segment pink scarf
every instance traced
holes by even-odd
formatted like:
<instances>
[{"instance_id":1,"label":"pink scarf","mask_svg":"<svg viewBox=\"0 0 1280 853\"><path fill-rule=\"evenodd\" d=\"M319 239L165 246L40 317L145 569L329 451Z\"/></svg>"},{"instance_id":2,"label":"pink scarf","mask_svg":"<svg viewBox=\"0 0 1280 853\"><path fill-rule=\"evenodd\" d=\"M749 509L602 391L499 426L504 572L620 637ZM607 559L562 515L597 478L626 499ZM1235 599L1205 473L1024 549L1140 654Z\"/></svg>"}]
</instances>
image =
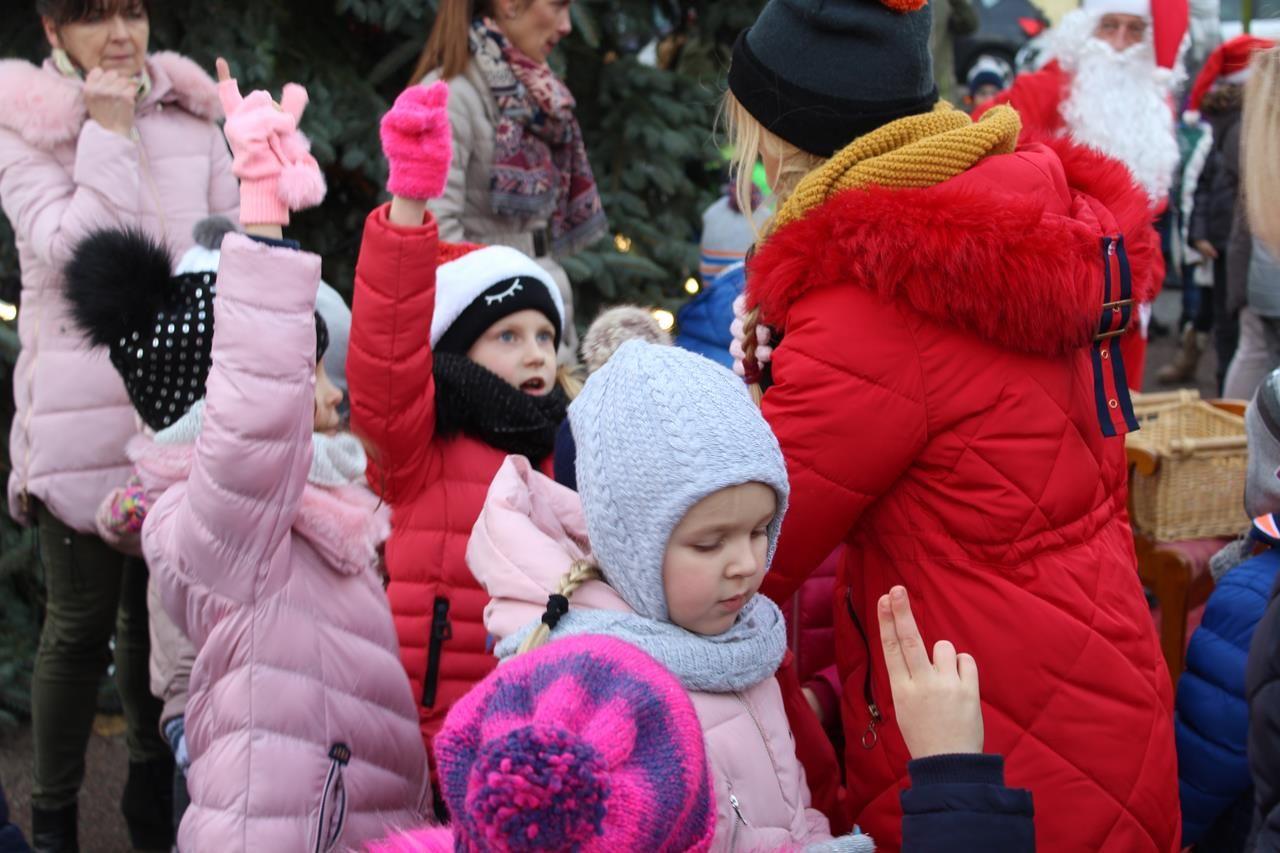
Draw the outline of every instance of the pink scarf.
<instances>
[{"instance_id":1,"label":"pink scarf","mask_svg":"<svg viewBox=\"0 0 1280 853\"><path fill-rule=\"evenodd\" d=\"M511 45L493 21L487 17L474 22L470 38L471 51L492 92L498 110L491 192L494 212L511 217L544 216L549 222L554 254L572 254L603 236L608 228L579 125L573 113L576 103L570 91L546 63L536 62Z\"/></svg>"}]
</instances>

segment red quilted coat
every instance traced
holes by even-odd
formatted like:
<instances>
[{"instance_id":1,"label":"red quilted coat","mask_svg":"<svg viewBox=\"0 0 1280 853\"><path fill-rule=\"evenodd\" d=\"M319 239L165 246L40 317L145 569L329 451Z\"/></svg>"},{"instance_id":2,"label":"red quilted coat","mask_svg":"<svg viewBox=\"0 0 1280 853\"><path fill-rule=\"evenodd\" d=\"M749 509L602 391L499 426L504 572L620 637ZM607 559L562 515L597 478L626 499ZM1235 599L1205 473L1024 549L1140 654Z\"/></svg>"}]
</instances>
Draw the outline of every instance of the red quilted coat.
<instances>
[{"instance_id":1,"label":"red quilted coat","mask_svg":"<svg viewBox=\"0 0 1280 853\"><path fill-rule=\"evenodd\" d=\"M429 335L434 308L438 239L434 218L414 229L395 226L387 218L388 206L381 206L367 217L357 268L347 369L353 430L374 445L369 471L370 484L392 507L392 533L384 548L389 579L388 594L400 645L401 658L418 703L421 728L427 747L455 701L493 669L496 663L482 618L489 598L467 569L464 552L491 482L508 453L464 434L442 440L435 437L435 388ZM542 467L550 475L550 459Z\"/></svg>"},{"instance_id":2,"label":"red quilted coat","mask_svg":"<svg viewBox=\"0 0 1280 853\"><path fill-rule=\"evenodd\" d=\"M1104 270L1117 274L1103 238L1124 235L1138 300L1150 294L1151 282L1137 273L1154 250L1146 201L1119 164L1057 142L988 158L951 180L926 189L847 191L772 234L750 264L749 299L781 333L763 406L787 459L793 494L765 592L782 603L841 540L847 544L834 592L850 804L861 825L885 851L901 845L899 790L907 785L907 750L897 729L876 626L876 600L894 584L906 585L926 642L947 638L976 657L981 673L987 750L1006 756L1008 784L1034 791L1038 847L1043 851L1172 851L1178 848L1179 814L1170 684L1140 586L1126 510L1126 472L1121 438L1103 439L1090 352L1102 313Z\"/></svg>"}]
</instances>

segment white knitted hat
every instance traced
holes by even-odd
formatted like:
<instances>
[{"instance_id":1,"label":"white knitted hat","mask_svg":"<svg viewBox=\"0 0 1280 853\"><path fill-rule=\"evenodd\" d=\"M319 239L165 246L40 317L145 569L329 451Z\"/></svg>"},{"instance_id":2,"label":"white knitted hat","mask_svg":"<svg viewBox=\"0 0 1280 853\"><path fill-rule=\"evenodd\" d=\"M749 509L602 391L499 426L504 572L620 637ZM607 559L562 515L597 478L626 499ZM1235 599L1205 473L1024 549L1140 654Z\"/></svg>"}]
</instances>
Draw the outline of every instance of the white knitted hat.
<instances>
[{"instance_id":1,"label":"white knitted hat","mask_svg":"<svg viewBox=\"0 0 1280 853\"><path fill-rule=\"evenodd\" d=\"M672 531L697 502L720 489L757 481L773 488L779 505L769 529L768 564L772 558L789 494L786 466L778 442L740 378L715 362L689 351L633 339L623 343L603 367L591 375L569 409L570 426L577 445L576 474L590 543L608 582L637 613L651 619L668 620L662 573L665 553Z\"/></svg>"},{"instance_id":2,"label":"white knitted hat","mask_svg":"<svg viewBox=\"0 0 1280 853\"><path fill-rule=\"evenodd\" d=\"M536 280L545 286L558 313L560 331L563 335L565 309L559 288L549 273L531 258L516 249L504 246L484 246L440 265L436 272L436 295L430 335L431 347L435 347L441 338L468 307L489 288L502 281L519 278Z\"/></svg>"}]
</instances>

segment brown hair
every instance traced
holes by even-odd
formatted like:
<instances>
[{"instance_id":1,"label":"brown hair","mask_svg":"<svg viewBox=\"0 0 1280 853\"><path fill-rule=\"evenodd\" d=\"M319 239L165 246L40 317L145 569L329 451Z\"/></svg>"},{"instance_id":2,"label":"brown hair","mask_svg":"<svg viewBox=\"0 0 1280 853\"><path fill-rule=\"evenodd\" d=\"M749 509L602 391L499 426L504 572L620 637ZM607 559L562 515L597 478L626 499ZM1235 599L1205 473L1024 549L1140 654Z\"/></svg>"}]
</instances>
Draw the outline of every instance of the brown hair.
<instances>
[{"instance_id":1,"label":"brown hair","mask_svg":"<svg viewBox=\"0 0 1280 853\"><path fill-rule=\"evenodd\" d=\"M1252 73L1245 85L1244 108L1242 128L1242 147L1243 171L1241 186L1244 192L1250 228L1256 238L1262 241L1271 252L1280 252L1280 47L1255 53L1251 65Z\"/></svg>"},{"instance_id":2,"label":"brown hair","mask_svg":"<svg viewBox=\"0 0 1280 853\"><path fill-rule=\"evenodd\" d=\"M568 598L582 585L593 580L604 580L599 568L587 560L577 560L572 565L569 571L562 579L557 591L558 595ZM545 622L537 625L533 632L527 636L518 649L517 654L523 654L545 645L550 639L551 629Z\"/></svg>"},{"instance_id":3,"label":"brown hair","mask_svg":"<svg viewBox=\"0 0 1280 853\"><path fill-rule=\"evenodd\" d=\"M85 20L95 13L111 14L118 13L129 14L140 7L141 11L150 17L150 0L36 0L36 11L38 15L49 18L58 27Z\"/></svg>"},{"instance_id":4,"label":"brown hair","mask_svg":"<svg viewBox=\"0 0 1280 853\"><path fill-rule=\"evenodd\" d=\"M409 81L409 85L417 85L428 74L437 69L441 70L441 79L448 81L464 72L470 60L469 33L472 22L482 16L496 17L496 0L440 0L434 23L423 51ZM516 0L521 8L527 7L533 0Z\"/></svg>"}]
</instances>

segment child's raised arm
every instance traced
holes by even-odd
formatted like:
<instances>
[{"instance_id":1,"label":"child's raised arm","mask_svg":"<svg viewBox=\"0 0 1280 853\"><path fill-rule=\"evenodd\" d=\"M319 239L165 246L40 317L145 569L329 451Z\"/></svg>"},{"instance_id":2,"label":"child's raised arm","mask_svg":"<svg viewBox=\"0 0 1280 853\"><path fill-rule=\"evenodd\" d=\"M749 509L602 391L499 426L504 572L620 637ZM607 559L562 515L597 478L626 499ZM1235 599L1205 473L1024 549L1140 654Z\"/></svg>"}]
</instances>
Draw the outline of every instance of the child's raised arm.
<instances>
[{"instance_id":1,"label":"child's raised arm","mask_svg":"<svg viewBox=\"0 0 1280 853\"><path fill-rule=\"evenodd\" d=\"M272 242L232 234L224 240L213 306L212 365L206 385L205 405L190 479L177 498L163 497L154 512L174 513L173 523L164 525L195 593L207 592L216 600L247 602L278 586L271 574L290 565L286 549L311 464L316 340L314 305L320 277L320 259L278 242L290 212L319 202L324 196L323 178L296 126L306 103L306 91L291 83L278 106L266 92L256 91L242 98L224 63L219 61L220 93L228 116L225 131L234 156L234 171L241 180L241 217L247 232ZM210 628L204 617L213 610L189 598L182 609L197 645ZM166 509L166 499L178 501Z\"/></svg>"},{"instance_id":2,"label":"child's raised arm","mask_svg":"<svg viewBox=\"0 0 1280 853\"><path fill-rule=\"evenodd\" d=\"M905 588L897 586L878 601L880 635L893 698L895 719L913 760L908 765L913 787L902 793L903 819L903 850L909 853L1000 851L1004 853L1031 853L1036 849L1031 792L1004 787L1002 756L983 754L984 732L976 662L969 654L957 653L953 643L943 640L935 644L932 661L914 619Z\"/></svg>"},{"instance_id":3,"label":"child's raised arm","mask_svg":"<svg viewBox=\"0 0 1280 853\"><path fill-rule=\"evenodd\" d=\"M388 186L393 195L392 204L375 209L367 219L357 269L347 370L354 430L376 446L370 460L370 483L392 504L410 499L423 485L436 421L430 330L434 307L438 241L435 221L425 212L425 201L442 193L452 153L447 110L448 88L443 83L430 87L414 86L402 93L381 123L381 139L390 167Z\"/></svg>"}]
</instances>

